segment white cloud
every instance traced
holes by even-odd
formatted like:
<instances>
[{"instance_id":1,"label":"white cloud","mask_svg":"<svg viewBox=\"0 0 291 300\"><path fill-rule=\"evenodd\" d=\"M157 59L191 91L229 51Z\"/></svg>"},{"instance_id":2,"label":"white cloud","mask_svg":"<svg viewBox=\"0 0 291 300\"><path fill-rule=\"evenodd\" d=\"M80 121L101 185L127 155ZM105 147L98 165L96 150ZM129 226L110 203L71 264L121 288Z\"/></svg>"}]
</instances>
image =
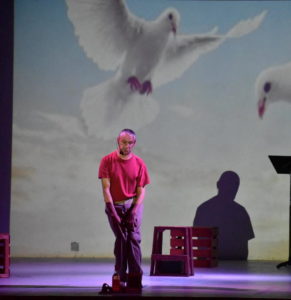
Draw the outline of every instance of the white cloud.
<instances>
[{"instance_id":1,"label":"white cloud","mask_svg":"<svg viewBox=\"0 0 291 300\"><path fill-rule=\"evenodd\" d=\"M83 137L85 136L84 126L82 123L82 121L73 116L57 114L48 114L38 111L37 110L36 114L45 120L47 120L52 123L50 124L55 124L58 129L59 130L65 134L70 136L73 135Z\"/></svg>"}]
</instances>

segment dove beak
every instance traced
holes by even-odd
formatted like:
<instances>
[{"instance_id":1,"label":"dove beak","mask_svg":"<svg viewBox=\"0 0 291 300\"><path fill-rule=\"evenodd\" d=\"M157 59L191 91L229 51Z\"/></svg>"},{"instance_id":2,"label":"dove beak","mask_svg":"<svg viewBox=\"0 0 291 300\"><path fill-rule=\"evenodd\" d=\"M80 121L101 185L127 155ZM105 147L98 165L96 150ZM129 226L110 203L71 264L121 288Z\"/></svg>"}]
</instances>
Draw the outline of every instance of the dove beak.
<instances>
[{"instance_id":1,"label":"dove beak","mask_svg":"<svg viewBox=\"0 0 291 300\"><path fill-rule=\"evenodd\" d=\"M172 31L175 35L176 34L177 30L176 24L172 23Z\"/></svg>"},{"instance_id":2,"label":"dove beak","mask_svg":"<svg viewBox=\"0 0 291 300\"><path fill-rule=\"evenodd\" d=\"M258 113L260 118L263 118L264 112L265 114L266 104L266 97L265 97L261 99L260 99L258 103Z\"/></svg>"}]
</instances>

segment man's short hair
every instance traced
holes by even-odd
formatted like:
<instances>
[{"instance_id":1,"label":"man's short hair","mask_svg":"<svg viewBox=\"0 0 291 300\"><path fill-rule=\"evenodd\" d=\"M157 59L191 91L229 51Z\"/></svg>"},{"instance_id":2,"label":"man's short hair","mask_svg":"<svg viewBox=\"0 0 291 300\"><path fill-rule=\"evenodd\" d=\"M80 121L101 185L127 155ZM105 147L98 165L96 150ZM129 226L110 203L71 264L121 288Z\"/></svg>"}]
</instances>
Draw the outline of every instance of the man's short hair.
<instances>
[{"instance_id":1,"label":"man's short hair","mask_svg":"<svg viewBox=\"0 0 291 300\"><path fill-rule=\"evenodd\" d=\"M118 136L118 138L124 133L126 133L133 136L135 141L136 141L136 133L131 129L126 128L122 130L121 130Z\"/></svg>"}]
</instances>

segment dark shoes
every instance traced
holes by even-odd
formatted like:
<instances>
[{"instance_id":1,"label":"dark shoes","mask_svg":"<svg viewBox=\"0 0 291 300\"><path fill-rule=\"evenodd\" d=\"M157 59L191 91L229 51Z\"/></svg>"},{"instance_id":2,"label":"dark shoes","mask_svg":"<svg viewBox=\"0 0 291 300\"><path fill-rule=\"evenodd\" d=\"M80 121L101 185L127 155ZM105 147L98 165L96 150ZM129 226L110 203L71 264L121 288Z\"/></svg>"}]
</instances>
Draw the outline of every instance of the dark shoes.
<instances>
[{"instance_id":1,"label":"dark shoes","mask_svg":"<svg viewBox=\"0 0 291 300\"><path fill-rule=\"evenodd\" d=\"M102 287L100 293L99 291L99 295L104 295L113 293L112 292L112 287L111 287L106 283L104 283Z\"/></svg>"},{"instance_id":2,"label":"dark shoes","mask_svg":"<svg viewBox=\"0 0 291 300\"><path fill-rule=\"evenodd\" d=\"M142 291L142 275L140 274L128 274L127 278L127 282L125 281L121 281L119 276L115 273L112 278L112 287L105 283L104 283L100 292L99 293L100 295L111 294L123 293L136 294L140 294Z\"/></svg>"},{"instance_id":3,"label":"dark shoes","mask_svg":"<svg viewBox=\"0 0 291 300\"><path fill-rule=\"evenodd\" d=\"M140 274L129 274L128 277L128 279L126 291L130 293L130 292L135 293L141 293L142 289L142 275Z\"/></svg>"}]
</instances>

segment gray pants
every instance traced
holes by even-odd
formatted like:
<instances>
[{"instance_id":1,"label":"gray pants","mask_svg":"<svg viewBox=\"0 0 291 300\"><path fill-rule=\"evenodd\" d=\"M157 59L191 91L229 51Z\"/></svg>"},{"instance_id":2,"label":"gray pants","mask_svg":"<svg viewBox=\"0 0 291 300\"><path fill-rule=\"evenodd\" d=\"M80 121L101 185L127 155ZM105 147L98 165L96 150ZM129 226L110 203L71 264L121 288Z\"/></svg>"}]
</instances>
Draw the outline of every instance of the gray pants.
<instances>
[{"instance_id":1,"label":"gray pants","mask_svg":"<svg viewBox=\"0 0 291 300\"><path fill-rule=\"evenodd\" d=\"M141 241L141 232L140 232L143 210L143 206L142 204L137 212L136 219L136 225L133 231L129 231L125 228L115 222L105 209L105 211L107 214L110 226L115 236L115 244L114 248L115 262L115 270L120 276L121 281L126 281L126 276L127 268L129 274L141 275L143 272L141 266L141 261L142 257L140 245ZM128 200L123 204L114 204L115 208L118 214L122 219L126 213L130 210L133 200Z\"/></svg>"}]
</instances>

